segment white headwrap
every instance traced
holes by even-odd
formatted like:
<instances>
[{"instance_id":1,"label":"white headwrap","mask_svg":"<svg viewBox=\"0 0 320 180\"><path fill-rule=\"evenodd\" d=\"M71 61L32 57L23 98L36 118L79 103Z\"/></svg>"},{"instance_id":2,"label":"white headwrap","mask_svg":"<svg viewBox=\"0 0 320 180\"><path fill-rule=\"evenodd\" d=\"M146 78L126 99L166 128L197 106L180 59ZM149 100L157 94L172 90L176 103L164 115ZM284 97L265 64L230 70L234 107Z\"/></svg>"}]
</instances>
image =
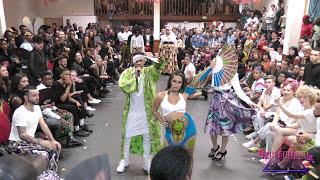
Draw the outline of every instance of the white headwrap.
<instances>
[{"instance_id":1,"label":"white headwrap","mask_svg":"<svg viewBox=\"0 0 320 180\"><path fill-rule=\"evenodd\" d=\"M133 64L138 61L141 60L145 60L145 58L149 59L157 63L158 63L158 59L153 57L143 55L139 54L138 54L134 56L133 55L132 62L133 60Z\"/></svg>"}]
</instances>

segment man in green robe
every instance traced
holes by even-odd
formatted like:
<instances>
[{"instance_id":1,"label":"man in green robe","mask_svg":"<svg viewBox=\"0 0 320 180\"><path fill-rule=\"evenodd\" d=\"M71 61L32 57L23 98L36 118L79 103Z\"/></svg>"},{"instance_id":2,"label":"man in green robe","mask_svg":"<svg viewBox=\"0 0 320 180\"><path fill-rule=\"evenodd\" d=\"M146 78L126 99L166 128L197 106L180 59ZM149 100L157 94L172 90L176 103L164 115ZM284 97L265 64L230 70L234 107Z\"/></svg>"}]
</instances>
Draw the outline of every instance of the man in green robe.
<instances>
[{"instance_id":1,"label":"man in green robe","mask_svg":"<svg viewBox=\"0 0 320 180\"><path fill-rule=\"evenodd\" d=\"M154 65L148 67L144 67L146 55L134 55L133 59L132 59L134 66L127 69L121 74L119 81L119 86L126 95L124 113L123 111L122 131L121 154L121 159L117 168L118 173L124 172L129 163L129 148L132 153L143 155L144 157L144 166L143 168L148 174L151 162L151 153L155 154L161 149L161 145L160 141L161 137L161 124L154 118L152 111L152 104L156 95L156 86L159 79L161 70L164 66L164 61L161 59L159 63L154 59L150 59L155 61Z\"/></svg>"}]
</instances>

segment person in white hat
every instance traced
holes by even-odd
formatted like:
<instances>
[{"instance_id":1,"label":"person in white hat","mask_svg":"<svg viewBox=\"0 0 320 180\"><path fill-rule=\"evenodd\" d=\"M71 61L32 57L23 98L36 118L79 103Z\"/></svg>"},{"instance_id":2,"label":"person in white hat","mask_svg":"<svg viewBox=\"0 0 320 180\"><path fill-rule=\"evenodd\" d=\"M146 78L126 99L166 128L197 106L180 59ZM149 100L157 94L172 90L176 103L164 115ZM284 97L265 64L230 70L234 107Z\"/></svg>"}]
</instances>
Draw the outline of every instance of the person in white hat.
<instances>
[{"instance_id":1,"label":"person in white hat","mask_svg":"<svg viewBox=\"0 0 320 180\"><path fill-rule=\"evenodd\" d=\"M123 112L122 129L121 159L117 168L117 172L121 173L124 172L129 163L129 148L133 154L143 155L144 159L144 168L145 174L149 172L151 160L151 154L157 153L161 148L160 137L161 139L161 126L159 122L155 120L152 111L152 104L156 95L156 84L160 77L160 72L163 67L163 59L159 62L154 58L150 58L140 54L133 56L133 59L132 59L134 66L127 69L121 74L119 81L119 86L126 96L125 107ZM148 58L155 62L153 66L145 67L144 66L147 57Z\"/></svg>"}]
</instances>

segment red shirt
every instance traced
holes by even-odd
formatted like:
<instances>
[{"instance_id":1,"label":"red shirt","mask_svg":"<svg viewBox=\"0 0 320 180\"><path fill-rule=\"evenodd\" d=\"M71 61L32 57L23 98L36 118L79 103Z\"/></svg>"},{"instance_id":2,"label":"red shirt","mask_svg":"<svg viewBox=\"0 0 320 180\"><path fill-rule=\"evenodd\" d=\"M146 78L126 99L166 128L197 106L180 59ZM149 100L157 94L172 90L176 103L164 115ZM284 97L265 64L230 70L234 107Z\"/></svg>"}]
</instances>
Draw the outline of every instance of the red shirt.
<instances>
[{"instance_id":1,"label":"red shirt","mask_svg":"<svg viewBox=\"0 0 320 180\"><path fill-rule=\"evenodd\" d=\"M312 34L313 27L312 23L303 23L301 29L301 33L300 38L302 38L306 37L310 38Z\"/></svg>"}]
</instances>

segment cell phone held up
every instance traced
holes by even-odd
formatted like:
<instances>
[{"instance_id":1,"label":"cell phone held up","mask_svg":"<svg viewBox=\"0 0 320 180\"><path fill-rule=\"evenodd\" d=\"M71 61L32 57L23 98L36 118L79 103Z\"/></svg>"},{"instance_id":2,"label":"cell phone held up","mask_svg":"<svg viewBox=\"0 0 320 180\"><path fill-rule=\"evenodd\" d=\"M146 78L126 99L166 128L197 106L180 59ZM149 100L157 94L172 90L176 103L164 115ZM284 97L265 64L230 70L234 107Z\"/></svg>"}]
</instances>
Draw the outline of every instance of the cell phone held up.
<instances>
[{"instance_id":1,"label":"cell phone held up","mask_svg":"<svg viewBox=\"0 0 320 180\"><path fill-rule=\"evenodd\" d=\"M281 127L286 127L286 123L281 120L279 120L278 123Z\"/></svg>"}]
</instances>

